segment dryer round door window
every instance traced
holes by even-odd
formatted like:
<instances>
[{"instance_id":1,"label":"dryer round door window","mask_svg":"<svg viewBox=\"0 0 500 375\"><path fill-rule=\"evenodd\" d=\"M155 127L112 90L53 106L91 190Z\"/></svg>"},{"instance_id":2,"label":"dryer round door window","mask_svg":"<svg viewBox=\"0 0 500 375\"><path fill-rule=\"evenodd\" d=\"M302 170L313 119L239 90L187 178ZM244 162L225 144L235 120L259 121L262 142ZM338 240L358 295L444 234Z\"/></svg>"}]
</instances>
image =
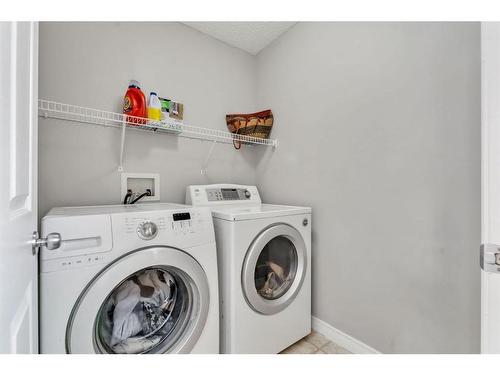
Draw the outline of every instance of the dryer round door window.
<instances>
[{"instance_id":1,"label":"dryer round door window","mask_svg":"<svg viewBox=\"0 0 500 375\"><path fill-rule=\"evenodd\" d=\"M305 244L299 232L294 228L285 224L277 224L266 229L257 236L247 252L242 272L242 286L248 304L255 310L263 314L274 314L286 308L293 300L299 291L307 268L307 256Z\"/></svg>"},{"instance_id":2,"label":"dryer round door window","mask_svg":"<svg viewBox=\"0 0 500 375\"><path fill-rule=\"evenodd\" d=\"M202 268L192 257L177 249L165 247L153 247L136 251L118 259L99 274L87 287L80 297L72 312L67 331L66 340L67 351L71 353L110 353L127 354L152 353L189 352L200 336L207 318L209 302L208 280Z\"/></svg>"}]
</instances>

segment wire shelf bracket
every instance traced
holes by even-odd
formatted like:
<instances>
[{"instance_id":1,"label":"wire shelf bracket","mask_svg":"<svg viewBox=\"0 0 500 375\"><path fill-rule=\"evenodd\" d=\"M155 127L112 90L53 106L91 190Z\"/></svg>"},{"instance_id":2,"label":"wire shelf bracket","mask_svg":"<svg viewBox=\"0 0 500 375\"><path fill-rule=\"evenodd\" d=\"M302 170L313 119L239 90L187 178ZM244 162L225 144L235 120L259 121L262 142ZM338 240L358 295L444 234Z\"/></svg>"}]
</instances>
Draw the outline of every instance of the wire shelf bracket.
<instances>
[{"instance_id":1,"label":"wire shelf bracket","mask_svg":"<svg viewBox=\"0 0 500 375\"><path fill-rule=\"evenodd\" d=\"M123 164L126 130L149 132L153 134L162 133L188 138L202 140L207 140L213 142L207 158L202 166L202 173L205 173L215 143L233 144L233 142L241 142L242 144L253 145L270 146L275 148L279 145L277 139L265 139L244 135L234 134L227 131L186 125L180 122L173 120L156 121L117 113L41 99L38 102L39 116L45 118L50 118L75 122L92 124L121 129L121 142L118 171L123 171Z\"/></svg>"}]
</instances>

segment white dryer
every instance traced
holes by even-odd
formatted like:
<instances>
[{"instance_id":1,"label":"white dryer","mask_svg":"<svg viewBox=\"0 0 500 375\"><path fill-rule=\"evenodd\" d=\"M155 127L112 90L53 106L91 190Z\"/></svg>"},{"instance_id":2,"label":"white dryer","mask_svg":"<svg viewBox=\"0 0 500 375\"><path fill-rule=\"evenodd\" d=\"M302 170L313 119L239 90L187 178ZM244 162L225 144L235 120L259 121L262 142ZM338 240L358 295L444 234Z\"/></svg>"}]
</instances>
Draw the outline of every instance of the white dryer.
<instances>
[{"instance_id":1,"label":"white dryer","mask_svg":"<svg viewBox=\"0 0 500 375\"><path fill-rule=\"evenodd\" d=\"M257 188L253 186L220 184L201 186L188 186L186 194L186 203L195 206L211 206L214 221L218 253L221 308L221 353L278 353L311 332L311 208L262 204Z\"/></svg>"},{"instance_id":2,"label":"white dryer","mask_svg":"<svg viewBox=\"0 0 500 375\"><path fill-rule=\"evenodd\" d=\"M50 239L48 248L42 248L40 255L40 349L44 353L219 353L219 319L218 282L215 241L212 219L209 209L167 204L142 204L140 205L54 208L42 219L42 234Z\"/></svg>"}]
</instances>

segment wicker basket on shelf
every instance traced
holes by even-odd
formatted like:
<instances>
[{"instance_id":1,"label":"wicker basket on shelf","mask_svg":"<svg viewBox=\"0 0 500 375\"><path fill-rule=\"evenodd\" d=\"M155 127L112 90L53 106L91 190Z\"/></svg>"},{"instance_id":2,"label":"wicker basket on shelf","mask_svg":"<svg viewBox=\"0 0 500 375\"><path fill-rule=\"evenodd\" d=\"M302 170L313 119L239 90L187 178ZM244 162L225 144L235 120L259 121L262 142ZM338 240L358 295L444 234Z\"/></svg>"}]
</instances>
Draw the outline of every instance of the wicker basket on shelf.
<instances>
[{"instance_id":1,"label":"wicker basket on shelf","mask_svg":"<svg viewBox=\"0 0 500 375\"><path fill-rule=\"evenodd\" d=\"M273 124L274 118L271 109L251 114L230 114L226 115L226 121L228 129L232 134L245 135L265 139L269 138ZM233 144L236 149L241 149L242 141L234 139Z\"/></svg>"}]
</instances>

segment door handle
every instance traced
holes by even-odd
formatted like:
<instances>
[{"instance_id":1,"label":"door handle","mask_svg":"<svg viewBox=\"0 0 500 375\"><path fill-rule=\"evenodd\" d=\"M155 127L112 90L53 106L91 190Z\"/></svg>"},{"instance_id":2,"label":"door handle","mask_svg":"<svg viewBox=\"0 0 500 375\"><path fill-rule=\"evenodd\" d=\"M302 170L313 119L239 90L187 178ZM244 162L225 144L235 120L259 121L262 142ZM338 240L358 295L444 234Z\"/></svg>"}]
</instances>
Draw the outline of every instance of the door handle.
<instances>
[{"instance_id":1,"label":"door handle","mask_svg":"<svg viewBox=\"0 0 500 375\"><path fill-rule=\"evenodd\" d=\"M38 231L34 231L32 237L32 248L35 254L36 254L41 247L44 246L49 250L54 250L59 248L62 241L60 233L52 233L48 234L46 238L40 238Z\"/></svg>"}]
</instances>

